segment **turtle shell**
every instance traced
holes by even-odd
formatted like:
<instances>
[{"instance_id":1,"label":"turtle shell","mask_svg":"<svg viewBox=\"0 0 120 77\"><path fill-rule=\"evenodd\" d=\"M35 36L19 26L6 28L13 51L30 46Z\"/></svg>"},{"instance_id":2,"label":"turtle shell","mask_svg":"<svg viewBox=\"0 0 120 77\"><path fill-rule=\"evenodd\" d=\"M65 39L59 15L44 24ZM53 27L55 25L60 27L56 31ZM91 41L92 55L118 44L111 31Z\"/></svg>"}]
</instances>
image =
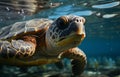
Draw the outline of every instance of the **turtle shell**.
<instances>
[{"instance_id":1,"label":"turtle shell","mask_svg":"<svg viewBox=\"0 0 120 77\"><path fill-rule=\"evenodd\" d=\"M50 25L53 21L52 20L44 19L33 19L31 20L19 22L17 22L11 25L4 27L0 29L0 40L14 39L20 37L24 35L35 34L39 32L43 32L44 31L45 32L48 27L49 25L50 27Z\"/></svg>"}]
</instances>

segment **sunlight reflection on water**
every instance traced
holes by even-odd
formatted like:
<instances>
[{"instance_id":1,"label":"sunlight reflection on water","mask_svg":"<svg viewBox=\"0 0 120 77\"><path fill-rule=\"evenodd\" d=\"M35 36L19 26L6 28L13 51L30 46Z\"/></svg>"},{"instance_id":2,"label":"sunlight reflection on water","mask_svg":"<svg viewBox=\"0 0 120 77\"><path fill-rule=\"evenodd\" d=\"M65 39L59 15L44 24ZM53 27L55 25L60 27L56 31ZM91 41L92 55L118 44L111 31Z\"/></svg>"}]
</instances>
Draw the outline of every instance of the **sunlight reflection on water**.
<instances>
[{"instance_id":1,"label":"sunlight reflection on water","mask_svg":"<svg viewBox=\"0 0 120 77\"><path fill-rule=\"evenodd\" d=\"M93 5L92 8L97 8L101 9L110 8L117 6L120 4L120 1L115 1L117 2L113 2L104 4L97 5Z\"/></svg>"}]
</instances>

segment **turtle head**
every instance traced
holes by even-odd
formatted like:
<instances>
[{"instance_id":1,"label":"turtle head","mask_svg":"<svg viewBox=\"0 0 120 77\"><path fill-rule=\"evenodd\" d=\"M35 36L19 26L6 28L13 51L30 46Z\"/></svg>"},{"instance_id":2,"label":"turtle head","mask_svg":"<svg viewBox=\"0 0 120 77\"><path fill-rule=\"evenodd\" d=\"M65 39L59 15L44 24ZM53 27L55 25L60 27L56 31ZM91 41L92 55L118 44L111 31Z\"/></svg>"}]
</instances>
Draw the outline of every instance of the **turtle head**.
<instances>
[{"instance_id":1,"label":"turtle head","mask_svg":"<svg viewBox=\"0 0 120 77\"><path fill-rule=\"evenodd\" d=\"M86 36L85 33L85 28L84 24L85 22L85 18L79 16L71 15L64 15L66 16L62 16L55 20L51 25L48 30L46 34L46 39L48 44L50 48L50 50L57 51L55 50L61 51L65 50L78 46L85 37Z\"/></svg>"}]
</instances>

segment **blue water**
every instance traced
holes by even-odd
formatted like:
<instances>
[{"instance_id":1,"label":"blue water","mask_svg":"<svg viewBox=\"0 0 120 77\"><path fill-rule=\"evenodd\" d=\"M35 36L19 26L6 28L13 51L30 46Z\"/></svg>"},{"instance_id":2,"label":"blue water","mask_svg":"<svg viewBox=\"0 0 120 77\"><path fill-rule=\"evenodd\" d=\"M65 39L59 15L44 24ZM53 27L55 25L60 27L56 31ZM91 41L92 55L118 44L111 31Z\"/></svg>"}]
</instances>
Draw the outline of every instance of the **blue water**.
<instances>
[{"instance_id":1,"label":"blue water","mask_svg":"<svg viewBox=\"0 0 120 77\"><path fill-rule=\"evenodd\" d=\"M120 2L119 0L0 0L0 28L14 23L20 21L29 20L35 18L47 18L52 19L54 20L60 16L64 15L71 14L77 15L85 17L86 21L85 25L86 31L86 37L82 43L77 47L81 48L84 51L87 56L88 60L87 68L86 71L90 69L90 70L93 76L97 75L96 77L98 77L98 75L106 74L107 76L106 71L108 74L110 70L119 69L120 69ZM7 66L2 67L2 71L0 68L0 76L7 77L8 77L9 74L9 77L17 76L25 77L30 76L34 77L39 77L43 75L43 77L46 75L50 75L48 71L45 75L42 71L47 69L47 71L52 69L52 71L56 69L54 65L50 65L50 68L49 66L45 67L46 66L40 67L42 66L37 67L33 67L28 69L28 72L22 71L18 68L16 67L5 67ZM66 65L68 65L67 70L68 72L68 67L70 71L70 63L66 61ZM85 75L89 75L83 77L87 77L91 76L92 77L89 73L85 72ZM120 75L120 70L118 71L117 71L117 75ZM95 73L95 69L97 72L97 74L94 74L93 75L93 71ZM114 77L110 75L106 77ZM98 68L101 69L101 70L98 70ZM99 71L100 71L101 74L99 74ZM115 74L109 73L113 75Z\"/></svg>"},{"instance_id":2,"label":"blue water","mask_svg":"<svg viewBox=\"0 0 120 77\"><path fill-rule=\"evenodd\" d=\"M86 19L86 25L85 23L86 29L86 33L87 37L85 39L79 47L87 54L87 56L93 57L100 56L109 56L111 57L120 56L120 45L119 47L120 39L120 1L108 0L110 1L102 0L91 1L81 0L83 1L75 0L53 0L48 2L47 5L48 6L52 4L53 3L58 3L59 5L53 8L49 8L40 10L36 12L35 13L24 9L26 9L27 8L17 7L20 10L17 10L11 6L10 5L10 4L15 5L15 3L9 3L9 1L8 2L0 1L0 9L2 9L2 11L0 11L0 25L1 27L6 26L15 22L20 21L28 20L34 18L44 18L55 19L62 15L71 14L73 14L85 17Z\"/></svg>"}]
</instances>

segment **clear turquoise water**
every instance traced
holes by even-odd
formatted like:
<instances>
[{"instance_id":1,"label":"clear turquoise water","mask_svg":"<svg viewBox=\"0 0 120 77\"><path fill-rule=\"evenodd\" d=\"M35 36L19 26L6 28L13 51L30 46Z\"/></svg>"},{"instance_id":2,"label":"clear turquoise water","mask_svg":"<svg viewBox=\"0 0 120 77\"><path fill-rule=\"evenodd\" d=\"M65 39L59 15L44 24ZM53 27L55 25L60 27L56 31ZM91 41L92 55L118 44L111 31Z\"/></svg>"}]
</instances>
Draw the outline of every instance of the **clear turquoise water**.
<instances>
[{"instance_id":1,"label":"clear turquoise water","mask_svg":"<svg viewBox=\"0 0 120 77\"><path fill-rule=\"evenodd\" d=\"M0 0L0 27L6 26L16 22L18 21L22 21L31 19L36 18L44 18L55 19L62 15L71 14L73 14L85 17L86 19L86 25L85 23L86 29L86 33L87 35L85 39L79 47L85 52L87 56L89 61L93 60L92 61L91 63L95 63L96 61L96 60L101 62L99 63L103 63L101 61L107 62L113 66L114 66L114 62L115 60L116 65L120 66L120 1L118 0L77 0L53 0L47 1L49 0L43 0L48 2L45 4L38 1L39 2L35 2L38 0L33 0L33 2L23 2L17 2L16 0L16 2L8 0L4 1L5 0ZM40 5L44 5L44 8L42 9L41 10ZM50 8L51 4L57 5L55 6ZM37 8L36 7L35 9L33 5L37 6ZM91 57L95 58L97 59L91 59ZM30 5L29 7L25 5ZM39 8L38 5L35 4L39 4ZM114 61L113 59L110 58L114 58ZM29 10L32 9L32 11ZM89 58L90 56L90 60ZM24 6L23 4L24 3Z\"/></svg>"},{"instance_id":2,"label":"clear turquoise water","mask_svg":"<svg viewBox=\"0 0 120 77\"><path fill-rule=\"evenodd\" d=\"M2 0L4 1L0 1L0 10L1 8L0 15L0 26L6 26L15 22L18 21L28 20L34 18L43 18L55 19L62 15L71 14L80 15L78 16L83 16L86 18L86 22L85 27L86 25L86 31L87 37L79 47L88 55L86 56L109 56L111 57L120 56L118 53L120 53L120 45L119 47L120 39L120 1L114 0L95 0L97 1L92 0L88 1L84 0L80 1L81 0L54 0L50 1L44 0L47 1L46 5L42 4L45 6L49 6L53 3L58 3L59 6L58 6L54 8L49 8L39 9L34 8L33 4L38 3L39 3L42 1L36 2L36 0L33 0L33 2L22 2L16 1L16 5L14 1L6 0L7 1ZM33 11L34 12L29 11L31 8ZM21 4L23 3L26 4L26 5ZM27 4L29 6L26 6ZM36 11L37 10L39 11Z\"/></svg>"}]
</instances>

